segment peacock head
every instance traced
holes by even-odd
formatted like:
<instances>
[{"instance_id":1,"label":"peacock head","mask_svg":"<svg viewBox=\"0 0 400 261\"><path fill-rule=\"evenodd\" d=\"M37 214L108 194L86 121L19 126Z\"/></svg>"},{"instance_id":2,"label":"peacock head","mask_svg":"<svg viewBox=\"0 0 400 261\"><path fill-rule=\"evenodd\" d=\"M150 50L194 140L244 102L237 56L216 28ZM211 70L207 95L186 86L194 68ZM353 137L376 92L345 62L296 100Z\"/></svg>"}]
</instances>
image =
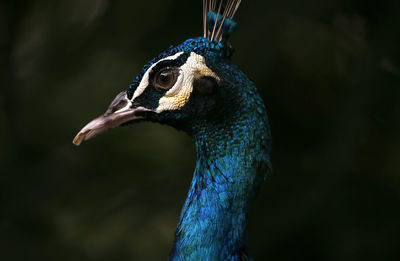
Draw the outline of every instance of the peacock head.
<instances>
[{"instance_id":1,"label":"peacock head","mask_svg":"<svg viewBox=\"0 0 400 261\"><path fill-rule=\"evenodd\" d=\"M238 101L233 97L228 96L235 96L236 90L232 90L239 77L235 70L235 66L229 61L233 51L227 41L237 24L228 16L221 16L214 12L208 12L205 16L206 23L204 37L189 39L177 46L172 46L144 66L142 71L129 86L128 90L118 94L104 114L87 124L78 134L72 142L76 145L80 145L82 141L90 139L108 130L121 125L146 120L170 125L176 128L185 130L189 132L193 123L210 115L221 114L221 107L232 105L227 101Z\"/></svg>"}]
</instances>

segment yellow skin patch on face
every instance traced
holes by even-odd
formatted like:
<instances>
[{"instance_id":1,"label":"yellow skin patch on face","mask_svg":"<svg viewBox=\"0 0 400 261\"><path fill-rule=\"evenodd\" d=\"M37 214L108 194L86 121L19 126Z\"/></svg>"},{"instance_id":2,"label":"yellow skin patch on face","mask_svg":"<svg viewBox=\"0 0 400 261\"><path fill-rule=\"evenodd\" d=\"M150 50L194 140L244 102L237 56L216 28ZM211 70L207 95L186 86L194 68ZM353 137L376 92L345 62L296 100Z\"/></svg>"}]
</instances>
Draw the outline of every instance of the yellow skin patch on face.
<instances>
[{"instance_id":1,"label":"yellow skin patch on face","mask_svg":"<svg viewBox=\"0 0 400 261\"><path fill-rule=\"evenodd\" d=\"M193 90L193 81L201 77L209 76L219 80L218 76L206 65L204 57L193 52L192 52L187 61L184 65L180 67L180 74L176 83L159 101L159 105L156 111L158 113L169 110L178 110L184 106L189 100L191 94Z\"/></svg>"}]
</instances>

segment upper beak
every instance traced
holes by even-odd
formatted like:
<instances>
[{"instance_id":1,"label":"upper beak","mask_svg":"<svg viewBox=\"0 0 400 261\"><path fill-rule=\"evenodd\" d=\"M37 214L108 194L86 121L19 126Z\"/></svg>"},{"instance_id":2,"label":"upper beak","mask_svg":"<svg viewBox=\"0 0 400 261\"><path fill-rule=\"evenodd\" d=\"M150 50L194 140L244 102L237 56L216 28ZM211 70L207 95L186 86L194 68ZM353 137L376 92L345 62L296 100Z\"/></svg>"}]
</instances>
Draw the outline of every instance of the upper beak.
<instances>
[{"instance_id":1,"label":"upper beak","mask_svg":"<svg viewBox=\"0 0 400 261\"><path fill-rule=\"evenodd\" d=\"M101 116L93 120L84 127L76 136L72 143L78 146L84 141L88 140L101 134L124 123L137 119L141 119L144 117L142 115L138 115L139 112L149 111L142 107L132 108L132 102L127 98L125 90L124 92L119 93L110 105L106 112Z\"/></svg>"}]
</instances>

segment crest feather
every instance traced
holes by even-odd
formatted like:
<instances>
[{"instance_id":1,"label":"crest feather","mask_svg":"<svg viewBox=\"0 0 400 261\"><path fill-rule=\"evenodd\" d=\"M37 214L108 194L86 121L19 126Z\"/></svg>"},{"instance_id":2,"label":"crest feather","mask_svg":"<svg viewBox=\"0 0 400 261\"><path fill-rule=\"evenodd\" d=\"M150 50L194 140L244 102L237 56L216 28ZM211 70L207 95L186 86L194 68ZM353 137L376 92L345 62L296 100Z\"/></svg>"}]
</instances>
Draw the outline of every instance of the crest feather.
<instances>
[{"instance_id":1,"label":"crest feather","mask_svg":"<svg viewBox=\"0 0 400 261\"><path fill-rule=\"evenodd\" d=\"M236 22L234 22L233 18L237 11L241 3L241 0L203 0L203 25L204 29L203 33L203 37L208 39L211 41L215 40L220 41L226 40L232 33L236 27Z\"/></svg>"}]
</instances>

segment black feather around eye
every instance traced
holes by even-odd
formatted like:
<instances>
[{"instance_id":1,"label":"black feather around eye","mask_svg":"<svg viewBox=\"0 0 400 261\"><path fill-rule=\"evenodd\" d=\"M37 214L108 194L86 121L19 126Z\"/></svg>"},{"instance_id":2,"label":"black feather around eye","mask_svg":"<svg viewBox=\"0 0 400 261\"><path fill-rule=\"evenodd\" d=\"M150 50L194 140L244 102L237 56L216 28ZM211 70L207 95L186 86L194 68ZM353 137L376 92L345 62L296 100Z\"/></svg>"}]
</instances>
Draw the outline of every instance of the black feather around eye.
<instances>
[{"instance_id":1,"label":"black feather around eye","mask_svg":"<svg viewBox=\"0 0 400 261\"><path fill-rule=\"evenodd\" d=\"M218 86L218 84L215 78L208 76L204 76L200 78L195 80L193 84L193 88L199 93L203 95L209 95L213 94L216 90Z\"/></svg>"}]
</instances>

